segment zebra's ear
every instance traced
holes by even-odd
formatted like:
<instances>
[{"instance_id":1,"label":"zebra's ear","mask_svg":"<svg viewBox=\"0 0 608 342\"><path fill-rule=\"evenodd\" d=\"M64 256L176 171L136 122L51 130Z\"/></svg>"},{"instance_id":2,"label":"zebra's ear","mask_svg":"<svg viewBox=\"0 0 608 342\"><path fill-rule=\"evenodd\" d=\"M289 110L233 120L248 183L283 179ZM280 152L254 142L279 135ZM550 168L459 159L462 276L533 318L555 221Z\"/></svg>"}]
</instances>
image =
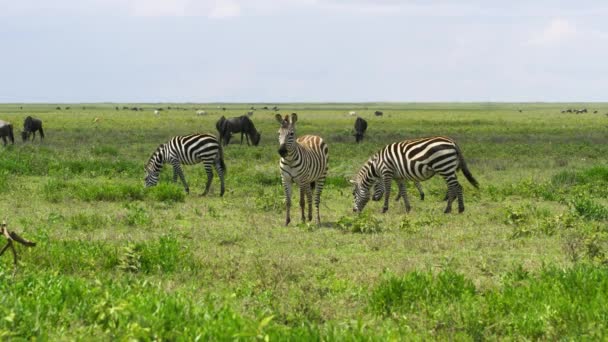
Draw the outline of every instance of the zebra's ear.
<instances>
[{"instance_id":1,"label":"zebra's ear","mask_svg":"<svg viewBox=\"0 0 608 342\"><path fill-rule=\"evenodd\" d=\"M283 119L281 115L280 114L276 114L275 117L276 120L281 124L283 123Z\"/></svg>"},{"instance_id":2,"label":"zebra's ear","mask_svg":"<svg viewBox=\"0 0 608 342\"><path fill-rule=\"evenodd\" d=\"M297 121L297 115L296 113L292 113L291 116L291 124L295 124Z\"/></svg>"},{"instance_id":3,"label":"zebra's ear","mask_svg":"<svg viewBox=\"0 0 608 342\"><path fill-rule=\"evenodd\" d=\"M349 180L350 184L354 184L353 185L357 183L353 180L351 179Z\"/></svg>"}]
</instances>

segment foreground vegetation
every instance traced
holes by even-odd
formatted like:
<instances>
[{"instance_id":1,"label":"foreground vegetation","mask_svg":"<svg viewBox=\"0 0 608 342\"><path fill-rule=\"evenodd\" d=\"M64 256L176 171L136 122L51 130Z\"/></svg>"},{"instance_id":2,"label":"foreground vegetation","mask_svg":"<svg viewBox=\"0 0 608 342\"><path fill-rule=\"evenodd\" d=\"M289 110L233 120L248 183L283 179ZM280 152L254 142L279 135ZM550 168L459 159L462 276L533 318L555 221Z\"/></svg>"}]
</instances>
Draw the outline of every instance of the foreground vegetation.
<instances>
[{"instance_id":1,"label":"foreground vegetation","mask_svg":"<svg viewBox=\"0 0 608 342\"><path fill-rule=\"evenodd\" d=\"M7 218L10 228L39 244L32 249L18 248L20 263L14 274L11 256L5 254L0 261L0 336L21 339L39 338L52 340L97 339L313 339L342 340L431 339L540 339L572 338L603 339L608 333L608 162L607 104L282 104L281 113L299 112L298 133L323 135L330 148L330 170L321 205L321 227L299 221L299 208L292 209L292 226L283 227L284 207L278 165L276 126L272 111L258 109L252 117L263 138L257 148L232 144L224 150L228 171L225 197L219 197L219 183L216 176L209 196L201 197L206 176L201 165L183 168L192 193L186 196L180 184L172 184L170 167L163 171L159 187L143 189L143 165L157 146L175 135L197 132L215 132L215 122L221 115L234 116L245 113L251 105L225 105L225 112L212 105L127 105L142 107L145 111L115 110L115 105L60 105L23 105L0 105L0 119L13 122L18 133L27 114L43 119L47 138L43 144L19 141L0 150L0 218ZM392 201L388 214L380 214L382 204L370 203L362 215L353 216L351 189L348 182L369 155L393 140L441 134L450 136L460 144L470 169L482 186L478 191L464 181L466 211L462 214L443 215L445 184L439 177L423 183L427 199L420 201L414 186L409 188L413 210L406 216L401 204ZM354 145L352 109L369 121L368 135L362 144ZM599 110L599 114L561 114L561 109L585 107ZM207 116L195 116L195 108L206 109ZM381 118L372 114L377 108L385 113ZM165 107L157 117L151 108Z\"/></svg>"}]
</instances>

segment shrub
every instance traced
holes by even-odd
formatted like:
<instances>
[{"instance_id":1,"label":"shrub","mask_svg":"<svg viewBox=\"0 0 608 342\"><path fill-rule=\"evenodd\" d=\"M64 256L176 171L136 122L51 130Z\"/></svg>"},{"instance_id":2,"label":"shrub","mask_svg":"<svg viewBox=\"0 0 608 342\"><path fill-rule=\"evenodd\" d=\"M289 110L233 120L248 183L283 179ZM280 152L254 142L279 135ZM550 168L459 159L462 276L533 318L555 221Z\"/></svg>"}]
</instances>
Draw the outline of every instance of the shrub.
<instances>
[{"instance_id":1,"label":"shrub","mask_svg":"<svg viewBox=\"0 0 608 342\"><path fill-rule=\"evenodd\" d=\"M587 196L578 194L580 195L575 195L573 199L569 201L569 204L574 211L579 215L584 218L590 220L604 220L608 219L608 209L593 200Z\"/></svg>"},{"instance_id":2,"label":"shrub","mask_svg":"<svg viewBox=\"0 0 608 342\"><path fill-rule=\"evenodd\" d=\"M382 231L381 222L374 217L368 214L362 213L354 217L348 216L344 216L339 219L337 223L338 229L345 232L358 233L378 233Z\"/></svg>"},{"instance_id":3,"label":"shrub","mask_svg":"<svg viewBox=\"0 0 608 342\"><path fill-rule=\"evenodd\" d=\"M184 202L186 194L183 188L173 183L161 183L156 186L148 189L147 191L151 196L155 200L163 202Z\"/></svg>"}]
</instances>

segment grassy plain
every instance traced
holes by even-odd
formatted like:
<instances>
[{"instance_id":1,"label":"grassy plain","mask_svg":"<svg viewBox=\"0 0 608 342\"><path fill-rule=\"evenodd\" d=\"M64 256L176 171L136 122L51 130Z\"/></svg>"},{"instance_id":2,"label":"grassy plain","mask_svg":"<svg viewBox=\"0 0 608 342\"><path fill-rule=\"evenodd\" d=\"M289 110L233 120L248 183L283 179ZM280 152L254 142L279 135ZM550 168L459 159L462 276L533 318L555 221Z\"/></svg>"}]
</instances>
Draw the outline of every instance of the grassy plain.
<instances>
[{"instance_id":1,"label":"grassy plain","mask_svg":"<svg viewBox=\"0 0 608 342\"><path fill-rule=\"evenodd\" d=\"M46 136L45 143L16 141L15 145L0 148L0 218L7 218L10 228L39 244L33 248L17 247L21 262L14 276L11 255L5 254L0 261L0 336L18 339L84 340L163 339L174 340L283 339L364 340L451 338L462 340L508 338L519 339L600 338L608 336L608 116L608 104L328 104L281 104L281 113L299 113L298 134L318 134L328 142L330 153L329 178L321 198L321 227L300 223L296 191L291 226L284 227L284 203L278 168L277 124L273 113L258 104L253 119L263 136L258 148L233 143L224 150L228 170L225 197L219 197L219 183L216 176L210 194L201 198L205 180L203 166L185 166L184 172L192 193L186 196L181 185L171 183L172 169L164 168L159 186L143 190L144 164L157 146L175 135L215 131L215 122L221 115L236 116L245 113L252 104L224 104L226 112L213 104L129 104L145 111L114 110L124 104L82 104L60 105L24 104L0 105L0 119L13 122L17 135L27 114L43 119ZM407 216L401 205L392 201L388 214L381 214L381 203L369 203L362 216L353 216L351 190L348 181L373 152L390 142L429 135L448 135L456 140L481 187L477 191L463 178L466 212L443 215L445 183L437 177L423 183L427 198L420 202L413 186L408 187L413 209ZM354 145L352 109L369 121L367 136L362 144ZM599 114L561 114L562 109L586 107ZM195 116L195 108L206 109L207 116ZM158 117L151 112L156 107L165 108ZM374 117L373 110L383 110L384 117Z\"/></svg>"}]
</instances>

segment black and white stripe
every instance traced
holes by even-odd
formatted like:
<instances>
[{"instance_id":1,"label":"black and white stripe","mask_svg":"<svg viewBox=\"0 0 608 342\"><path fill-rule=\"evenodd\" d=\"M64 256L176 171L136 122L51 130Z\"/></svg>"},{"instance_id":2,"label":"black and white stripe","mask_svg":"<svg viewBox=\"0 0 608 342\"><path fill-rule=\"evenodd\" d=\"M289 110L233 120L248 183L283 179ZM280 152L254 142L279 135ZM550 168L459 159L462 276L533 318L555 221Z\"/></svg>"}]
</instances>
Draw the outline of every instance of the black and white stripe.
<instances>
[{"instance_id":1,"label":"black and white stripe","mask_svg":"<svg viewBox=\"0 0 608 342\"><path fill-rule=\"evenodd\" d=\"M316 223L320 225L320 216L319 211L320 197L326 178L328 167L328 148L323 139L317 136L309 135L303 136L296 139L295 134L295 124L297 120L297 114L292 113L290 117L286 115L284 119L280 114L276 114L275 118L281 125L279 131L279 141L280 167L286 202L286 225L290 224L291 191L291 187L294 182L299 186L300 192L300 204L302 216L302 221L305 222L305 197L308 202L308 220L312 221L312 192L314 189L314 200L316 211Z\"/></svg>"},{"instance_id":2,"label":"black and white stripe","mask_svg":"<svg viewBox=\"0 0 608 342\"><path fill-rule=\"evenodd\" d=\"M384 200L383 212L388 211L391 183L394 178L398 182L400 196L404 199L406 212L410 210L410 205L406 192L405 181L409 180L419 182L426 180L437 174L441 175L446 181L448 188L446 213L450 212L454 199L458 199L459 213L464 211L462 188L457 179L456 172L461 169L466 178L474 186L478 188L478 184L468 169L459 147L448 137L432 137L393 143L388 145L371 157L360 170L354 182L354 211L362 211L370 198L370 188L379 181L383 182Z\"/></svg>"},{"instance_id":3,"label":"black and white stripe","mask_svg":"<svg viewBox=\"0 0 608 342\"><path fill-rule=\"evenodd\" d=\"M372 200L377 201L381 200L384 196L384 182L380 179L378 179L374 185ZM420 196L420 199L423 200L425 199L425 194L423 190L420 182L414 180L414 184L418 191ZM400 193L395 199L395 201L398 201L401 197Z\"/></svg>"},{"instance_id":4,"label":"black and white stripe","mask_svg":"<svg viewBox=\"0 0 608 342\"><path fill-rule=\"evenodd\" d=\"M145 168L147 174L145 180L145 187L153 186L158 183L160 172L164 163L168 163L172 165L174 170L173 181L176 182L179 175L187 193L189 192L189 187L185 178L180 164L191 165L203 162L207 175L207 182L203 196L208 193L213 177L212 167L215 167L221 182L221 190L220 195L223 196L225 190L224 183L224 176L226 172L226 166L223 159L223 153L221 145L215 136L207 134L194 134L185 136L177 136L170 139L169 142L160 145L150 158Z\"/></svg>"}]
</instances>

